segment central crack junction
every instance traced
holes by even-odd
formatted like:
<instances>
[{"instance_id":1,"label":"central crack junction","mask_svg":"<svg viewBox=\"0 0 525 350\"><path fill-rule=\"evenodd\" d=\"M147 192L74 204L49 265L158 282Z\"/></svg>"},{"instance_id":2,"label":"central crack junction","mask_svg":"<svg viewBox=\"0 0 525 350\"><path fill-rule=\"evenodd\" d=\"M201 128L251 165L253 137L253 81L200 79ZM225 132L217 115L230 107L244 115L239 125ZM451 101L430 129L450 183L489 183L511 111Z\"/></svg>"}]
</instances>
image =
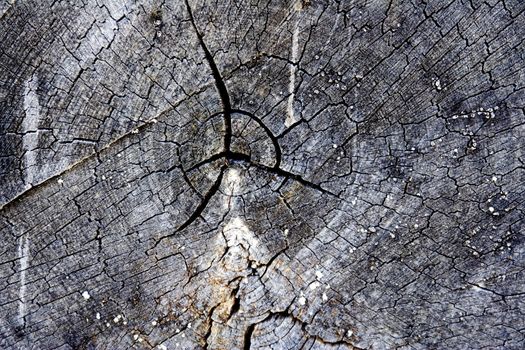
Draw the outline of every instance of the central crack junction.
<instances>
[{"instance_id":1,"label":"central crack junction","mask_svg":"<svg viewBox=\"0 0 525 350\"><path fill-rule=\"evenodd\" d=\"M204 52L205 58L209 65L219 94L222 105L222 111L211 116L212 117L222 114L223 118L225 133L224 134L223 151L212 155L208 158L201 161L182 171L186 172L193 171L205 165L218 160L225 160L215 181L208 191L202 198L201 202L189 218L176 229L175 233L185 229L193 223L202 214L209 202L219 189L222 183L226 169L233 164L240 163L246 164L287 179L291 179L307 187L340 199L337 195L323 188L319 185L305 179L299 175L290 172L281 168L282 152L278 140L275 136L262 120L250 112L239 109L232 108L231 101L226 85L214 60L213 56L207 47L194 19L191 8L187 0L185 2L190 18L191 23L195 31L201 47ZM246 117L255 122L261 128L271 141L274 151L274 160L273 165L268 165L261 162L254 161L251 156L242 152L235 151L232 146L233 133L232 128L232 115L237 115Z\"/></svg>"}]
</instances>

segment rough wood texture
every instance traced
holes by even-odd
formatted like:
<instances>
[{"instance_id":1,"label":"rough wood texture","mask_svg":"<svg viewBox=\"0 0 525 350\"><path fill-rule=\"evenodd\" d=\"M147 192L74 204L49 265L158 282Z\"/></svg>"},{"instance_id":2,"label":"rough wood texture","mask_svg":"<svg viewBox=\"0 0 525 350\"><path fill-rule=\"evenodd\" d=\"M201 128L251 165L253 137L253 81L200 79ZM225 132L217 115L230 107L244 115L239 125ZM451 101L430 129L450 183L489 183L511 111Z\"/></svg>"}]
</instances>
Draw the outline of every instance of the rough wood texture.
<instances>
[{"instance_id":1,"label":"rough wood texture","mask_svg":"<svg viewBox=\"0 0 525 350\"><path fill-rule=\"evenodd\" d=\"M0 348L7 349L521 349L525 348L524 138L525 134L525 2L519 0L309 1L290 2L242 1L197 2L144 0L52 1L3 1L0 5L0 234Z\"/></svg>"}]
</instances>

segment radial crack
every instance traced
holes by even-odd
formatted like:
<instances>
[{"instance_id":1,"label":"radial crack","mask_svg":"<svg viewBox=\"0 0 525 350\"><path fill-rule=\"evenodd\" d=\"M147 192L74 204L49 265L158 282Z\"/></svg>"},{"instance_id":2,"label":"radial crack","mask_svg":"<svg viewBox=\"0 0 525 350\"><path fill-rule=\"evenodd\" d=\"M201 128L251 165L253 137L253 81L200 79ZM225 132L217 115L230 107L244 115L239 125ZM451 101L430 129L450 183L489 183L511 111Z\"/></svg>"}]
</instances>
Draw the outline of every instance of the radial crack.
<instances>
[{"instance_id":1,"label":"radial crack","mask_svg":"<svg viewBox=\"0 0 525 350\"><path fill-rule=\"evenodd\" d=\"M212 74L215 80L216 86L220 96L223 106L225 128L224 147L226 151L229 151L231 146L232 131L231 114L231 104L229 94L223 79L216 64L212 55L205 44L203 37L200 33L195 22L191 8L187 0L185 1L192 25L196 33L201 47L205 53L205 57L212 71Z\"/></svg>"}]
</instances>

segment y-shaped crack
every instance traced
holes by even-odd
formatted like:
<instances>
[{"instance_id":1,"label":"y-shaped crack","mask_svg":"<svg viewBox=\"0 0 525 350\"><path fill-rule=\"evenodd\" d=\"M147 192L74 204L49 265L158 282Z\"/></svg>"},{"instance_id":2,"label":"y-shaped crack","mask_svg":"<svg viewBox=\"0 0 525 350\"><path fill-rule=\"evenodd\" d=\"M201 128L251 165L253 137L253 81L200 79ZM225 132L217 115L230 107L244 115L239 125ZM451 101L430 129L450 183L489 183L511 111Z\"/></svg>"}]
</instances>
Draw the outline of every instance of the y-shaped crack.
<instances>
[{"instance_id":1,"label":"y-shaped crack","mask_svg":"<svg viewBox=\"0 0 525 350\"><path fill-rule=\"evenodd\" d=\"M337 195L323 188L319 185L309 181L296 174L290 172L280 168L282 152L276 136L271 131L262 121L250 112L232 108L229 94L224 81L216 64L212 55L206 45L202 35L198 29L190 6L188 0L185 0L186 7L190 17L191 22L211 70L222 103L225 127L224 142L224 151L217 153L187 169L182 169L184 173L195 170L206 164L222 159L226 160L226 164L221 167L220 173L212 186L203 197L201 202L197 207L193 213L184 223L179 226L173 234L166 236L161 239L167 238L183 230L192 224L203 212L212 198L217 192L221 185L224 173L230 164L237 162L243 162L270 173L296 181L304 186L332 196L340 199ZM275 151L275 165L269 166L253 161L249 155L231 151L232 133L232 114L236 113L244 115L255 121L265 132L271 140Z\"/></svg>"}]
</instances>

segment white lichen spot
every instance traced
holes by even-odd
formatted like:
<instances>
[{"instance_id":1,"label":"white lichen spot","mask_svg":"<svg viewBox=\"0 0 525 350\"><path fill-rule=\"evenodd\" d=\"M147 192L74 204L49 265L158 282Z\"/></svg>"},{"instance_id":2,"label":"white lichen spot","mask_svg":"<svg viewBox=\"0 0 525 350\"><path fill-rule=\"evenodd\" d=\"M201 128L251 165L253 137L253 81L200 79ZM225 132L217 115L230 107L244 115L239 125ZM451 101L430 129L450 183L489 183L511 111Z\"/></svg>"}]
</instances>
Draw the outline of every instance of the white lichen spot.
<instances>
[{"instance_id":1,"label":"white lichen spot","mask_svg":"<svg viewBox=\"0 0 525 350\"><path fill-rule=\"evenodd\" d=\"M301 296L298 300L299 304L301 305L305 305L306 303L306 298L303 296Z\"/></svg>"},{"instance_id":2,"label":"white lichen spot","mask_svg":"<svg viewBox=\"0 0 525 350\"><path fill-rule=\"evenodd\" d=\"M63 179L59 178L57 181L58 184L63 184L64 180L63 182Z\"/></svg>"},{"instance_id":3,"label":"white lichen spot","mask_svg":"<svg viewBox=\"0 0 525 350\"><path fill-rule=\"evenodd\" d=\"M99 320L100 320L101 316L100 313L97 312L96 315L96 319Z\"/></svg>"},{"instance_id":4,"label":"white lichen spot","mask_svg":"<svg viewBox=\"0 0 525 350\"><path fill-rule=\"evenodd\" d=\"M320 271L318 269L315 273L316 277L318 280L322 278L323 277L323 273Z\"/></svg>"},{"instance_id":5,"label":"white lichen spot","mask_svg":"<svg viewBox=\"0 0 525 350\"><path fill-rule=\"evenodd\" d=\"M159 350L167 350L167 346L163 344L159 344L161 345L158 345Z\"/></svg>"},{"instance_id":6,"label":"white lichen spot","mask_svg":"<svg viewBox=\"0 0 525 350\"><path fill-rule=\"evenodd\" d=\"M116 318L115 316L113 320L114 323L118 323L122 318L123 316L119 314L118 316L117 314Z\"/></svg>"},{"instance_id":7,"label":"white lichen spot","mask_svg":"<svg viewBox=\"0 0 525 350\"><path fill-rule=\"evenodd\" d=\"M353 333L353 331L349 329L347 331L347 337L352 337Z\"/></svg>"},{"instance_id":8,"label":"white lichen spot","mask_svg":"<svg viewBox=\"0 0 525 350\"><path fill-rule=\"evenodd\" d=\"M492 207L490 207L488 208L489 212L493 213L495 209Z\"/></svg>"},{"instance_id":9,"label":"white lichen spot","mask_svg":"<svg viewBox=\"0 0 525 350\"><path fill-rule=\"evenodd\" d=\"M310 284L310 289L313 290L317 289L321 284L317 281L314 282Z\"/></svg>"},{"instance_id":10,"label":"white lichen spot","mask_svg":"<svg viewBox=\"0 0 525 350\"><path fill-rule=\"evenodd\" d=\"M397 237L396 236L394 233L390 233L390 237L393 239Z\"/></svg>"},{"instance_id":11,"label":"white lichen spot","mask_svg":"<svg viewBox=\"0 0 525 350\"><path fill-rule=\"evenodd\" d=\"M326 293L324 291L322 295L322 300L325 301L329 300L328 299L328 297Z\"/></svg>"},{"instance_id":12,"label":"white lichen spot","mask_svg":"<svg viewBox=\"0 0 525 350\"><path fill-rule=\"evenodd\" d=\"M86 300L90 299L90 297L91 297L89 292L87 291L83 291L82 293L82 297Z\"/></svg>"},{"instance_id":13,"label":"white lichen spot","mask_svg":"<svg viewBox=\"0 0 525 350\"><path fill-rule=\"evenodd\" d=\"M155 320L151 322L152 326L156 326L157 325L157 321Z\"/></svg>"}]
</instances>

